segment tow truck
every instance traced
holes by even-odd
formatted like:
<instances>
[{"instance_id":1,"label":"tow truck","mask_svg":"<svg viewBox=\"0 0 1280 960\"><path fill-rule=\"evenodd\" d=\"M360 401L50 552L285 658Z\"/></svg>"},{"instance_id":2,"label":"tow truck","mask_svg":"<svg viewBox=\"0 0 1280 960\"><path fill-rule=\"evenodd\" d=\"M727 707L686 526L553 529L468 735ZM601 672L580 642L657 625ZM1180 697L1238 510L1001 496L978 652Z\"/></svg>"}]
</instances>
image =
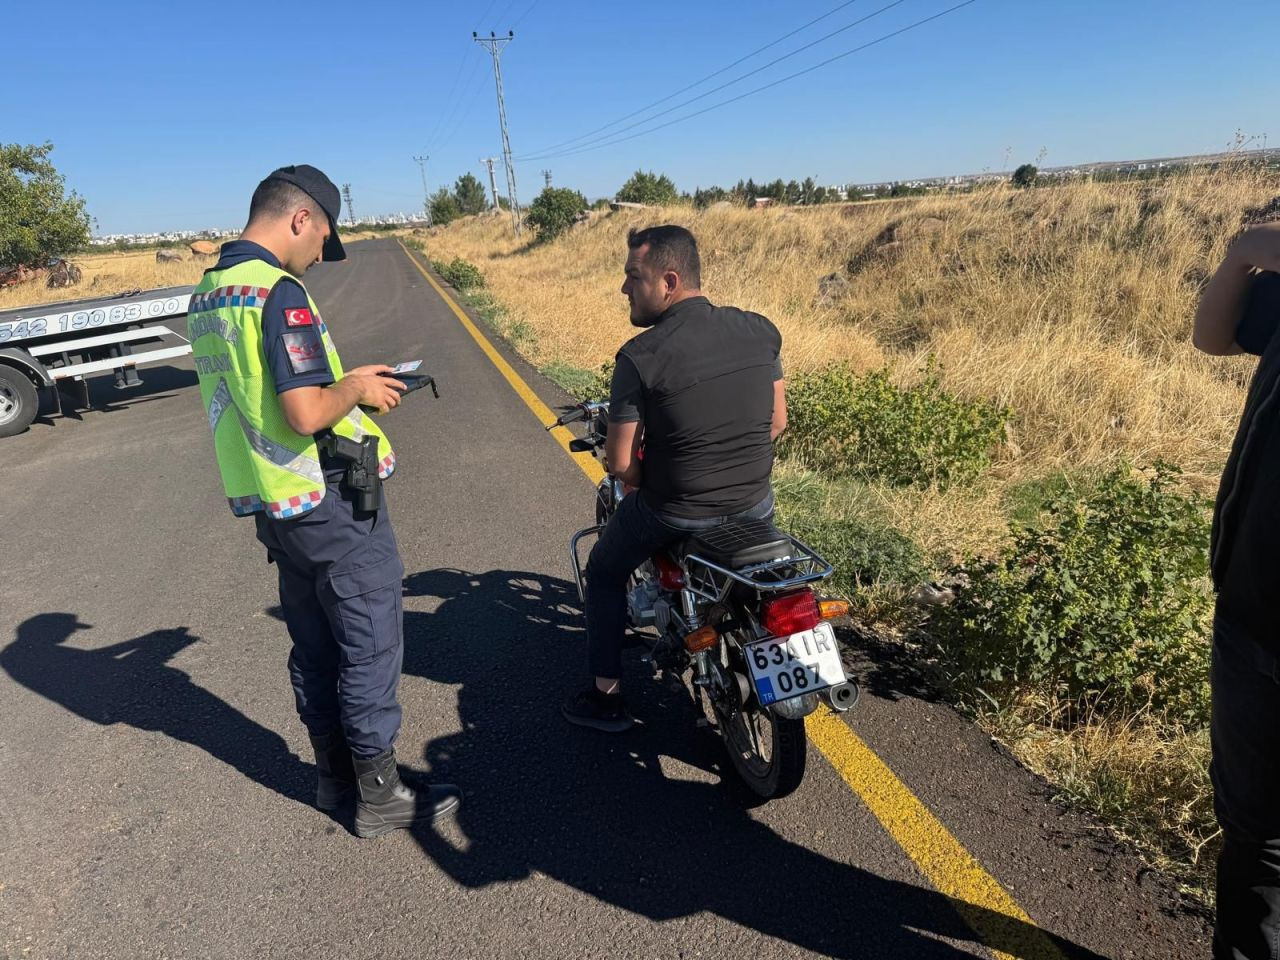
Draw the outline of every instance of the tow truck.
<instances>
[{"instance_id":1,"label":"tow truck","mask_svg":"<svg viewBox=\"0 0 1280 960\"><path fill-rule=\"evenodd\" d=\"M34 419L45 401L55 414L63 414L65 404L89 407L88 378L113 373L117 389L127 389L141 384L137 367L191 354L190 342L166 324L185 318L193 286L127 291L111 296L43 304L0 311L0 438L23 433Z\"/></svg>"}]
</instances>

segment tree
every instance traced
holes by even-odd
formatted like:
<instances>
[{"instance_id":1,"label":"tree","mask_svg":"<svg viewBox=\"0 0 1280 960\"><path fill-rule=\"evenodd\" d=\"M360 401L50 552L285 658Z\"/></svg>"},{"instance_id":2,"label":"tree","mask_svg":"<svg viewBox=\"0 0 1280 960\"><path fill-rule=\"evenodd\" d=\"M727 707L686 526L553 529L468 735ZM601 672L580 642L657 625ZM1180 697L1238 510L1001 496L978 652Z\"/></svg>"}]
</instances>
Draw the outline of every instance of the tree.
<instances>
[{"instance_id":1,"label":"tree","mask_svg":"<svg viewBox=\"0 0 1280 960\"><path fill-rule=\"evenodd\" d=\"M454 196L461 215L474 215L484 212L488 206L488 199L485 189L481 183L475 176L468 172L457 179L454 188Z\"/></svg>"},{"instance_id":2,"label":"tree","mask_svg":"<svg viewBox=\"0 0 1280 960\"><path fill-rule=\"evenodd\" d=\"M658 206L673 204L678 200L679 194L673 181L665 175L656 175L652 171L646 172L637 170L618 192L617 197L618 201Z\"/></svg>"},{"instance_id":3,"label":"tree","mask_svg":"<svg viewBox=\"0 0 1280 960\"><path fill-rule=\"evenodd\" d=\"M814 178L810 176L805 178L801 186L801 200L805 205L810 205L816 202L816 193L817 187Z\"/></svg>"},{"instance_id":4,"label":"tree","mask_svg":"<svg viewBox=\"0 0 1280 960\"><path fill-rule=\"evenodd\" d=\"M429 209L433 225L445 226L462 215L456 198L446 187L442 187L430 197Z\"/></svg>"},{"instance_id":5,"label":"tree","mask_svg":"<svg viewBox=\"0 0 1280 960\"><path fill-rule=\"evenodd\" d=\"M697 188L693 195L693 204L696 209L703 210L718 202L728 199L729 193L716 185L707 189Z\"/></svg>"},{"instance_id":6,"label":"tree","mask_svg":"<svg viewBox=\"0 0 1280 960\"><path fill-rule=\"evenodd\" d=\"M1011 183L1015 186L1022 188L1034 186L1038 176L1038 170L1036 165L1025 163L1016 168L1011 178Z\"/></svg>"},{"instance_id":7,"label":"tree","mask_svg":"<svg viewBox=\"0 0 1280 960\"><path fill-rule=\"evenodd\" d=\"M587 208L586 198L580 192L566 188L547 187L534 199L525 212L525 222L533 228L539 242L549 242L562 234L573 224L575 217Z\"/></svg>"},{"instance_id":8,"label":"tree","mask_svg":"<svg viewBox=\"0 0 1280 960\"><path fill-rule=\"evenodd\" d=\"M19 266L43 266L49 259L69 254L83 247L89 240L90 219L83 199L73 192L65 193L64 179L48 158L54 146L47 142L41 145L0 144L0 268Z\"/></svg>"}]
</instances>

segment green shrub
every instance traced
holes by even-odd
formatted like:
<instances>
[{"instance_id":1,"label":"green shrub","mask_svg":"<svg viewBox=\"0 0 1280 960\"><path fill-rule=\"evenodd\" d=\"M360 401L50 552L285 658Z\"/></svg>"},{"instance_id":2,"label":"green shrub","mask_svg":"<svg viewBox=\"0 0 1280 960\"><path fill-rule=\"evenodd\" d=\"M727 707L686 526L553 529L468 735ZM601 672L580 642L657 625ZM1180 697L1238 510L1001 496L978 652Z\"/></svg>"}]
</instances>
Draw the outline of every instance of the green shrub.
<instances>
[{"instance_id":1,"label":"green shrub","mask_svg":"<svg viewBox=\"0 0 1280 960\"><path fill-rule=\"evenodd\" d=\"M942 486L974 479L989 465L992 450L1002 441L1011 411L985 401L967 401L946 393L940 386L936 371L931 363L921 384L901 389L890 382L887 369L860 376L843 366L831 366L818 373L798 376L788 385L788 429L781 439L780 452L828 475L876 478L895 485Z\"/></svg>"},{"instance_id":2,"label":"green shrub","mask_svg":"<svg viewBox=\"0 0 1280 960\"><path fill-rule=\"evenodd\" d=\"M892 593L902 602L927 575L926 563L918 547L894 527L892 519L871 504L871 498L859 494L858 489L826 483L812 474L788 475L775 476L778 526L814 549L835 568L835 574L823 587L857 602L873 591L881 602Z\"/></svg>"},{"instance_id":3,"label":"green shrub","mask_svg":"<svg viewBox=\"0 0 1280 960\"><path fill-rule=\"evenodd\" d=\"M1176 469L1162 465L1136 478L1126 466L1111 470L1083 495L1071 490L1048 491L1042 514L1044 521L1034 526L1011 524L1012 541L997 557L969 560L951 572L965 587L951 606L939 609L931 628L949 673L960 687L981 691L994 700L1031 692L1075 705L1102 718L1151 708L1168 720L1195 726L1208 720L1208 622L1211 600L1207 584L1209 515L1205 498L1173 490Z\"/></svg>"},{"instance_id":4,"label":"green shrub","mask_svg":"<svg viewBox=\"0 0 1280 960\"><path fill-rule=\"evenodd\" d=\"M433 265L439 274L456 289L462 292L485 287L485 281L483 275L477 267L464 259L456 257L448 263L441 261L433 261Z\"/></svg>"},{"instance_id":5,"label":"green shrub","mask_svg":"<svg viewBox=\"0 0 1280 960\"><path fill-rule=\"evenodd\" d=\"M525 220L534 230L539 242L549 242L564 233L574 223L575 217L587 208L587 201L582 194L572 189L548 187L535 198L526 211Z\"/></svg>"}]
</instances>

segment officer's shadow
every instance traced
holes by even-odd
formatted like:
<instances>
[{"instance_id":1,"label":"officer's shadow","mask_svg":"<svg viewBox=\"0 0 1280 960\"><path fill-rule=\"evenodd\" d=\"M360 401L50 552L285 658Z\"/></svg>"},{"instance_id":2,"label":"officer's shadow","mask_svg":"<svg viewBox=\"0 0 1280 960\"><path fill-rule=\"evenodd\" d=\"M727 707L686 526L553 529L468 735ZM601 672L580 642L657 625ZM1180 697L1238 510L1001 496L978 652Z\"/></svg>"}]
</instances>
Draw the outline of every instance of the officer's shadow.
<instances>
[{"instance_id":1,"label":"officer's shadow","mask_svg":"<svg viewBox=\"0 0 1280 960\"><path fill-rule=\"evenodd\" d=\"M466 837L461 847L448 840L450 830L417 832L422 849L456 881L471 888L529 880L536 871L617 907L661 922L707 911L749 929L825 955L844 958L939 958L966 955L937 937L972 943L979 927L987 944L1014 957L1045 957L1043 933L1028 924L915 885L891 880L797 845L750 816L745 790L724 769L723 749L713 729L697 728L694 704L682 688L649 680L635 656L628 656L625 680L633 710L645 720L644 727L616 737L571 727L559 716L560 701L585 679L585 643L575 590L569 582L532 573L497 570L479 574L445 569L417 573L406 582L407 595L438 600L434 613L407 612L404 673L457 686L461 733L431 741L423 754L434 778L456 781L467 794L456 825ZM778 806L813 831L843 814L842 809L810 809L795 796ZM1050 939L1068 957L1098 956L1059 937ZM879 833L867 845L883 848L888 841ZM401 755L410 760L410 745L401 741Z\"/></svg>"},{"instance_id":2,"label":"officer's shadow","mask_svg":"<svg viewBox=\"0 0 1280 960\"><path fill-rule=\"evenodd\" d=\"M76 632L92 629L71 613L45 613L26 620L17 629L15 639L0 651L0 665L15 681L81 717L104 726L121 724L161 733L199 748L265 787L300 802L310 803L315 770L289 751L283 739L200 686L168 662L197 639L186 627L153 632L106 647L82 650L67 643Z\"/></svg>"}]
</instances>

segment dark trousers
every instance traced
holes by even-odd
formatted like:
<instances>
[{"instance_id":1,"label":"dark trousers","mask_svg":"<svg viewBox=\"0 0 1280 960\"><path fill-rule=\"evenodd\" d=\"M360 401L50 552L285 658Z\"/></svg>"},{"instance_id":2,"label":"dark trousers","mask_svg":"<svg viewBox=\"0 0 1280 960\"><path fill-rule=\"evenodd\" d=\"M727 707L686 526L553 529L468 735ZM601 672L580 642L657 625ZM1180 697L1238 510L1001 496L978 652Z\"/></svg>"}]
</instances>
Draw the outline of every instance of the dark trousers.
<instances>
[{"instance_id":1,"label":"dark trousers","mask_svg":"<svg viewBox=\"0 0 1280 960\"><path fill-rule=\"evenodd\" d=\"M691 519L659 514L645 504L639 494L633 493L625 498L591 551L585 575L587 586L585 608L588 638L589 668L595 677L619 680L626 622L626 586L630 574L657 551L698 531L714 528L732 519L761 519L773 516L774 502L772 492L753 508L731 516Z\"/></svg>"},{"instance_id":2,"label":"dark trousers","mask_svg":"<svg viewBox=\"0 0 1280 960\"><path fill-rule=\"evenodd\" d=\"M1220 611L1215 620L1211 675L1212 701L1212 775L1217 816L1223 830L1224 846L1218 863L1216 924L1213 954L1216 960L1280 960L1280 661L1251 635L1225 620Z\"/></svg>"},{"instance_id":3,"label":"dark trousers","mask_svg":"<svg viewBox=\"0 0 1280 960\"><path fill-rule=\"evenodd\" d=\"M279 593L284 620L293 643L288 663L298 714L311 735L325 735L341 725L353 754L372 758L392 748L400 726L401 710L396 697L403 656L402 565L386 507L375 513L355 512L350 496L331 483L322 501L313 510L294 519L274 520L261 513L256 515L257 534L279 572Z\"/></svg>"}]
</instances>

